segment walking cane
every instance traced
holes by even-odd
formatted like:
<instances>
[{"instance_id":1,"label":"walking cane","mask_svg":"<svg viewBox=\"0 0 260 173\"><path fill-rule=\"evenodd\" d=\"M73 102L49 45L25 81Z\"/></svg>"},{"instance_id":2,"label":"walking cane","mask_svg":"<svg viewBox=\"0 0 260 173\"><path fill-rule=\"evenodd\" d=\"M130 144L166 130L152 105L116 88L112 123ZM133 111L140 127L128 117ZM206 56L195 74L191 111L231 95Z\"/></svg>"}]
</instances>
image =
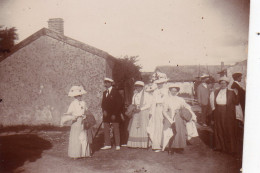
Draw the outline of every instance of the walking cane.
<instances>
[{"instance_id":1,"label":"walking cane","mask_svg":"<svg viewBox=\"0 0 260 173\"><path fill-rule=\"evenodd\" d=\"M103 122L104 121L102 121L99 126L93 138L94 139L97 135L100 129Z\"/></svg>"},{"instance_id":2,"label":"walking cane","mask_svg":"<svg viewBox=\"0 0 260 173\"><path fill-rule=\"evenodd\" d=\"M93 155L95 151L94 152L93 145L94 141L100 129L103 122L104 121L102 121L99 126L93 138L93 143L91 145L91 157Z\"/></svg>"}]
</instances>

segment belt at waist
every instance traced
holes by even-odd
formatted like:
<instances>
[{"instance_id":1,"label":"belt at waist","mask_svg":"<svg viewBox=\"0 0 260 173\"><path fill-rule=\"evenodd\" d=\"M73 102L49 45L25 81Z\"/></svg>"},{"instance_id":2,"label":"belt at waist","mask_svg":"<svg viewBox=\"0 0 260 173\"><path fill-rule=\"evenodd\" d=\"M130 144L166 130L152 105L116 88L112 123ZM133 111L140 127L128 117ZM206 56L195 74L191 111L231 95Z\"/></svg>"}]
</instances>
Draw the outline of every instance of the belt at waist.
<instances>
[{"instance_id":1,"label":"belt at waist","mask_svg":"<svg viewBox=\"0 0 260 173\"><path fill-rule=\"evenodd\" d=\"M226 104L217 104L215 105L221 107L228 106Z\"/></svg>"}]
</instances>

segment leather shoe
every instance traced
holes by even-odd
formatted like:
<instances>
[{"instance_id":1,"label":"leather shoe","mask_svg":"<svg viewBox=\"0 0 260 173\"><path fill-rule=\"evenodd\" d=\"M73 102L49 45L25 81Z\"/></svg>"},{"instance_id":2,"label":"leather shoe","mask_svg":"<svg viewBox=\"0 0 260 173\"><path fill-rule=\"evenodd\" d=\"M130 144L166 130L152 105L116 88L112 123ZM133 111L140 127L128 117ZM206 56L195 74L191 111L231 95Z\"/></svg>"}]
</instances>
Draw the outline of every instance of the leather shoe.
<instances>
[{"instance_id":1,"label":"leather shoe","mask_svg":"<svg viewBox=\"0 0 260 173\"><path fill-rule=\"evenodd\" d=\"M104 150L111 149L111 146L105 146L100 149Z\"/></svg>"}]
</instances>

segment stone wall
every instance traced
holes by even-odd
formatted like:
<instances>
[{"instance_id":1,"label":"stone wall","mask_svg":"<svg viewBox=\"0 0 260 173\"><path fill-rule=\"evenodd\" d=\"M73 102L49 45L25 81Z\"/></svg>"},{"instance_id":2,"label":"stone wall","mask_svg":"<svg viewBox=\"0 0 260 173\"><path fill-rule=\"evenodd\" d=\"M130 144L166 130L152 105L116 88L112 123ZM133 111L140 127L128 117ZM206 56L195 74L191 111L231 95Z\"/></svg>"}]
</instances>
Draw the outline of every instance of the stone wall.
<instances>
[{"instance_id":1,"label":"stone wall","mask_svg":"<svg viewBox=\"0 0 260 173\"><path fill-rule=\"evenodd\" d=\"M5 125L30 124L47 124L58 125L62 114L67 111L68 106L73 99L67 96L70 88L74 85L83 85L88 93L82 98L86 101L89 108L100 122L101 112L100 106L102 95L104 89L103 80L105 76L112 76L111 62L107 63L106 59L89 53L84 50L75 47L47 36L42 36L28 45L20 49L8 57L0 63L0 96L3 100L0 104L0 124Z\"/></svg>"}]
</instances>

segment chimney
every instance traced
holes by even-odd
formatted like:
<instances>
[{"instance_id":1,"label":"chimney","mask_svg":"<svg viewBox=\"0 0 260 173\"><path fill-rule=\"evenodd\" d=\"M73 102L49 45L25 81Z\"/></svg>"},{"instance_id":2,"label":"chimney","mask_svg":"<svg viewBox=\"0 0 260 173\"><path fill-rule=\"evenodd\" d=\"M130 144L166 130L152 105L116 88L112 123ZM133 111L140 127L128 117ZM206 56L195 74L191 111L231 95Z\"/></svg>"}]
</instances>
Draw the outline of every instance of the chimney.
<instances>
[{"instance_id":1,"label":"chimney","mask_svg":"<svg viewBox=\"0 0 260 173\"><path fill-rule=\"evenodd\" d=\"M63 24L64 22L62 18L51 18L53 19L49 19L48 22L48 28L53 31L57 32L63 35L64 35L64 28Z\"/></svg>"}]
</instances>

